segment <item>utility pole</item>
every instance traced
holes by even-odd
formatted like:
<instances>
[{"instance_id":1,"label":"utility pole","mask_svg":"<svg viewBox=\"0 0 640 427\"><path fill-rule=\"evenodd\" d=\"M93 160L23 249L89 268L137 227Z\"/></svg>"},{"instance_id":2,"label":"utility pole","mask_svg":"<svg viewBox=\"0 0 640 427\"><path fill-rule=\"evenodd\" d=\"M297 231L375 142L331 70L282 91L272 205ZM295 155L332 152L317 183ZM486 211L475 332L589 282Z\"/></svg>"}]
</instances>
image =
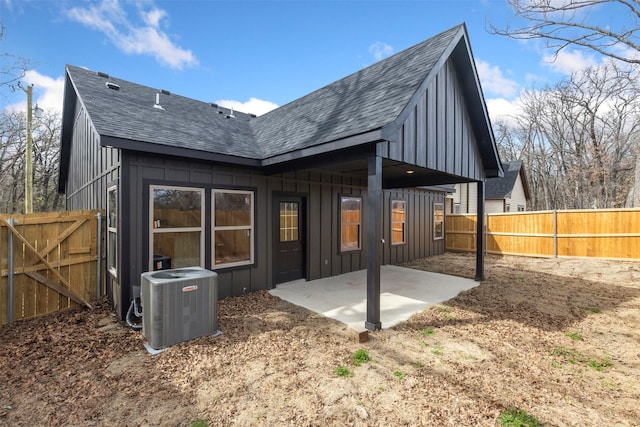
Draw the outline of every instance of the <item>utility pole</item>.
<instances>
[{"instance_id":1,"label":"utility pole","mask_svg":"<svg viewBox=\"0 0 640 427\"><path fill-rule=\"evenodd\" d=\"M24 210L25 214L32 213L33 211L32 182L33 177L32 174L32 103L32 93L33 85L28 85L26 90L27 94L27 137L26 142L25 165L25 195Z\"/></svg>"},{"instance_id":2,"label":"utility pole","mask_svg":"<svg viewBox=\"0 0 640 427\"><path fill-rule=\"evenodd\" d=\"M18 81L18 85L27 95L27 113L26 136L25 163L25 187L24 214L33 213L33 196L32 192L33 182L33 165L32 154L33 150L32 129L33 118L32 95L33 84L29 85L25 88ZM42 110L36 105L36 117Z\"/></svg>"}]
</instances>

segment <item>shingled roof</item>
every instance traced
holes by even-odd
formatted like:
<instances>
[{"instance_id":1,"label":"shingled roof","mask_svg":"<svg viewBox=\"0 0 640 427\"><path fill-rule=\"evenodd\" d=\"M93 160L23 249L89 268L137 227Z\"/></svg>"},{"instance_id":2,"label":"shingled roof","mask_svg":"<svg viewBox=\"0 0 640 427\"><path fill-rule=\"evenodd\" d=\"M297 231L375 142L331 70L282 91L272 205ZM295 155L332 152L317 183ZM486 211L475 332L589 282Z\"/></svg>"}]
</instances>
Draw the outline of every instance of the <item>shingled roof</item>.
<instances>
[{"instance_id":1,"label":"shingled roof","mask_svg":"<svg viewBox=\"0 0 640 427\"><path fill-rule=\"evenodd\" d=\"M460 24L429 39L278 108L260 117L239 112L232 112L225 108L123 80L107 74L69 65L66 69L65 102L63 112L61 176L65 176L76 105L83 105L100 137L100 144L123 149L256 166L272 165L280 161L280 156L295 153L300 158L312 146L331 153L333 143L355 138L355 145L381 141L383 128L398 119L426 79L436 71L458 45L466 45L466 26ZM499 162L479 84L475 75L473 84L467 88L468 101L477 114L473 115L481 154L488 170L500 170ZM470 51L464 50L464 67L473 67ZM155 107L157 95L159 107Z\"/></svg>"},{"instance_id":2,"label":"shingled roof","mask_svg":"<svg viewBox=\"0 0 640 427\"><path fill-rule=\"evenodd\" d=\"M530 199L528 185L522 169L523 165L523 160L515 160L517 161L503 162L504 176L499 178L490 178L486 180L485 195L485 199L502 199L511 197L512 192L518 176L522 173L522 181L526 198Z\"/></svg>"},{"instance_id":3,"label":"shingled roof","mask_svg":"<svg viewBox=\"0 0 640 427\"><path fill-rule=\"evenodd\" d=\"M233 119L231 110L210 104L134 83L111 76L82 68L68 65L67 70L68 77L65 98L70 94L71 86L86 109L97 131L104 140L101 144L142 151L154 151L153 145L164 145L195 150L194 156L198 156L197 152L212 152L220 154L257 159L262 157L261 149L255 142L250 120L255 117L239 112L233 112Z\"/></svg>"},{"instance_id":4,"label":"shingled roof","mask_svg":"<svg viewBox=\"0 0 640 427\"><path fill-rule=\"evenodd\" d=\"M296 100L258 118L254 126L257 142L263 148L265 157L324 143L381 128L395 120L411 99L461 29L461 25L452 28L440 34Z\"/></svg>"}]
</instances>

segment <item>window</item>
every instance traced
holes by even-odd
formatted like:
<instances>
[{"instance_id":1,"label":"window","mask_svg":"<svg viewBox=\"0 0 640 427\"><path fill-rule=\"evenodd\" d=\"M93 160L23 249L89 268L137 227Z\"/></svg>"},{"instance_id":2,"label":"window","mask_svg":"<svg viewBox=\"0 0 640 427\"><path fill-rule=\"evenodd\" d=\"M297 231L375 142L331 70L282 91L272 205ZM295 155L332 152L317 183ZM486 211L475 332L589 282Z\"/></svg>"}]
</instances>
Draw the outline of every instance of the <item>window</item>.
<instances>
[{"instance_id":1,"label":"window","mask_svg":"<svg viewBox=\"0 0 640 427\"><path fill-rule=\"evenodd\" d=\"M402 200L392 200L391 205L391 244L394 245L402 244L406 243L405 236L406 238L406 202Z\"/></svg>"},{"instance_id":2,"label":"window","mask_svg":"<svg viewBox=\"0 0 640 427\"><path fill-rule=\"evenodd\" d=\"M152 256L150 260L150 269L155 270L193 266L203 266L204 240L203 228L204 224L204 189L178 187L150 186L150 220L151 224L150 245Z\"/></svg>"},{"instance_id":3,"label":"window","mask_svg":"<svg viewBox=\"0 0 640 427\"><path fill-rule=\"evenodd\" d=\"M434 231L434 240L443 239L444 237L444 214L443 203L438 202L433 204Z\"/></svg>"},{"instance_id":4,"label":"window","mask_svg":"<svg viewBox=\"0 0 640 427\"><path fill-rule=\"evenodd\" d=\"M117 277L117 269L118 265L117 260L117 224L118 214L117 191L117 186L107 188L107 267L109 272L115 277Z\"/></svg>"},{"instance_id":5,"label":"window","mask_svg":"<svg viewBox=\"0 0 640 427\"><path fill-rule=\"evenodd\" d=\"M454 205L454 209L453 213L456 214L460 214L461 212L461 204L459 203L455 203Z\"/></svg>"},{"instance_id":6,"label":"window","mask_svg":"<svg viewBox=\"0 0 640 427\"><path fill-rule=\"evenodd\" d=\"M254 257L254 193L250 191L230 190L214 190L212 199L213 225L213 268L228 267L252 264Z\"/></svg>"},{"instance_id":7,"label":"window","mask_svg":"<svg viewBox=\"0 0 640 427\"><path fill-rule=\"evenodd\" d=\"M298 216L299 206L298 202L280 202L280 228L279 226L280 234L280 242L297 241L299 233L298 224Z\"/></svg>"},{"instance_id":8,"label":"window","mask_svg":"<svg viewBox=\"0 0 640 427\"><path fill-rule=\"evenodd\" d=\"M523 205L517 205L517 211L520 212L524 212L525 210L525 206Z\"/></svg>"},{"instance_id":9,"label":"window","mask_svg":"<svg viewBox=\"0 0 640 427\"><path fill-rule=\"evenodd\" d=\"M341 251L351 251L361 249L361 227L362 197L341 196L340 201L340 209L341 213L340 222L341 226L340 247Z\"/></svg>"},{"instance_id":10,"label":"window","mask_svg":"<svg viewBox=\"0 0 640 427\"><path fill-rule=\"evenodd\" d=\"M510 204L505 204L505 212L510 212Z\"/></svg>"}]
</instances>

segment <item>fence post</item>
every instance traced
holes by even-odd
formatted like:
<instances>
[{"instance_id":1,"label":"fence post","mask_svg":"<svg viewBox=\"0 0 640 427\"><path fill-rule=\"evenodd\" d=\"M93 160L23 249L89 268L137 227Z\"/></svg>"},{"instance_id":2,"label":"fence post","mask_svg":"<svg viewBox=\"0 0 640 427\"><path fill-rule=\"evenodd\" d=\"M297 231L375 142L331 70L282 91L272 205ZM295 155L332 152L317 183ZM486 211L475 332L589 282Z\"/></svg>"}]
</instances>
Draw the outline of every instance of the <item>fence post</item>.
<instances>
[{"instance_id":1,"label":"fence post","mask_svg":"<svg viewBox=\"0 0 640 427\"><path fill-rule=\"evenodd\" d=\"M99 211L97 214L97 233L96 237L97 245L97 272L96 295L98 301L101 297L101 278L102 242L102 215Z\"/></svg>"},{"instance_id":2,"label":"fence post","mask_svg":"<svg viewBox=\"0 0 640 427\"><path fill-rule=\"evenodd\" d=\"M10 324L13 322L13 313L14 291L14 255L13 234L9 228L7 233L8 239L8 251L7 255L8 269L8 289L7 312L7 323ZM14 223L13 217L6 222L13 227Z\"/></svg>"},{"instance_id":3,"label":"fence post","mask_svg":"<svg viewBox=\"0 0 640 427\"><path fill-rule=\"evenodd\" d=\"M557 258L558 254L557 230L557 210L553 209L553 235L554 243L553 241L554 251L554 258Z\"/></svg>"},{"instance_id":4,"label":"fence post","mask_svg":"<svg viewBox=\"0 0 640 427\"><path fill-rule=\"evenodd\" d=\"M483 249L486 256L489 252L488 251L489 247L488 243L489 229L489 214L485 212L485 220L483 232L484 234L484 247Z\"/></svg>"}]
</instances>

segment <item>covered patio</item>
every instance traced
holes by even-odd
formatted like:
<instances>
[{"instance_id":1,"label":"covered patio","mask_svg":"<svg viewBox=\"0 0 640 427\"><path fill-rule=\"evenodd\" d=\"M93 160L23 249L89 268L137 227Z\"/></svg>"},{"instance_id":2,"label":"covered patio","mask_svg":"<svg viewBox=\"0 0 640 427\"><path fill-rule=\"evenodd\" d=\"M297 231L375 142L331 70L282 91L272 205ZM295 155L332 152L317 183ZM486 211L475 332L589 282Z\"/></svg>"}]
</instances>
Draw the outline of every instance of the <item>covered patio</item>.
<instances>
[{"instance_id":1,"label":"covered patio","mask_svg":"<svg viewBox=\"0 0 640 427\"><path fill-rule=\"evenodd\" d=\"M454 297L464 290L470 289L480 284L474 280L412 269L393 265L383 265L381 269L380 314L380 322L386 329L406 320L415 313ZM365 269L336 276L309 281L302 280L281 284L269 291L271 294L294 304L308 309L356 328L361 328L367 316L367 273Z\"/></svg>"}]
</instances>

